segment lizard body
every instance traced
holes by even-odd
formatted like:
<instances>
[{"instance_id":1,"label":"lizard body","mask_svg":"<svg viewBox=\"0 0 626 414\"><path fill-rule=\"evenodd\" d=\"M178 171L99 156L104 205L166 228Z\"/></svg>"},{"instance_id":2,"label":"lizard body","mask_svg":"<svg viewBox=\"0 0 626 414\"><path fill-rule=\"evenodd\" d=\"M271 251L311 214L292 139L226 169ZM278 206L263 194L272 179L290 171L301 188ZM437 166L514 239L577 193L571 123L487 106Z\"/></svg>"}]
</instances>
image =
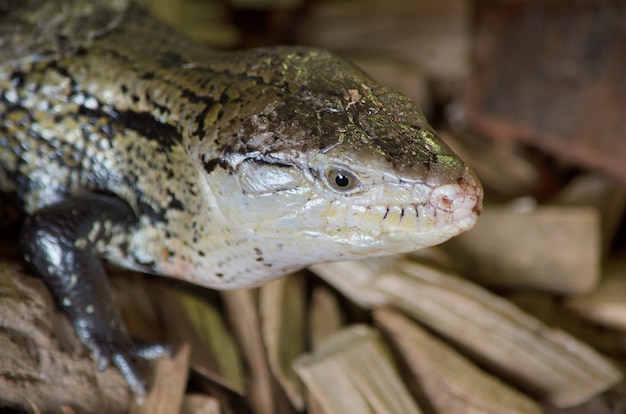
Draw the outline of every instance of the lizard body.
<instances>
[{"instance_id":1,"label":"lizard body","mask_svg":"<svg viewBox=\"0 0 626 414\"><path fill-rule=\"evenodd\" d=\"M0 60L0 187L3 202L27 216L21 235L26 259L46 281L82 338L104 364L109 358L122 370L134 391L141 392L141 383L131 366L132 345L112 308L99 257L126 267L220 289L251 287L314 263L410 251L442 242L475 224L483 193L475 176L439 138L408 98L377 84L350 63L324 50L300 47L272 47L233 52L209 51L153 20L137 7L120 2L102 12L97 5L82 11L79 27L70 26L77 16L61 16L59 24L41 25L45 36L28 35L28 30L13 30L40 21L55 22L46 6L27 10L9 0L0 5L9 11L0 22ZM135 355L159 354L159 348L139 348ZM75 6L86 4L79 0L62 0Z\"/></svg>"}]
</instances>

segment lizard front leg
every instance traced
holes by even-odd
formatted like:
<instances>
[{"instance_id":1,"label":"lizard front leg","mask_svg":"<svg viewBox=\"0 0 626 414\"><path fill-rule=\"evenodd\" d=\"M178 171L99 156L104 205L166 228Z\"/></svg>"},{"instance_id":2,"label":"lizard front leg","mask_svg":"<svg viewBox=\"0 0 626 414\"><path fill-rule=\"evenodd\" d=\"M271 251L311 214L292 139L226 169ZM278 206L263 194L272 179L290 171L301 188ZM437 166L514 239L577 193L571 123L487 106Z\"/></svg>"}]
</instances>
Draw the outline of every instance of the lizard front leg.
<instances>
[{"instance_id":1,"label":"lizard front leg","mask_svg":"<svg viewBox=\"0 0 626 414\"><path fill-rule=\"evenodd\" d=\"M168 352L162 345L139 345L133 342L127 332L113 303L109 284L99 255L111 248L124 248L125 237L136 223L136 217L130 206L118 198L109 195L93 194L68 198L43 208L27 218L22 226L21 241L25 259L32 267L35 273L44 279L58 303L73 324L80 340L92 350L101 370L111 361L120 370L134 393L139 396L145 393L144 384L132 361L133 357L154 358Z\"/></svg>"}]
</instances>

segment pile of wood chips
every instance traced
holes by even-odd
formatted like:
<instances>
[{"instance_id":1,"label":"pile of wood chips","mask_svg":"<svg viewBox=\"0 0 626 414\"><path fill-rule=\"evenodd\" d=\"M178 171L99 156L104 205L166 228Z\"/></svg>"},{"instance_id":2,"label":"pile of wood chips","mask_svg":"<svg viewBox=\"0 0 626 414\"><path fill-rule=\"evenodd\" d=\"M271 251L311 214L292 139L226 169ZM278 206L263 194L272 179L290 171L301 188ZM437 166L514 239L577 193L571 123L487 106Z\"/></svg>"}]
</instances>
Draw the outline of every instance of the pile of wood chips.
<instances>
[{"instance_id":1,"label":"pile of wood chips","mask_svg":"<svg viewBox=\"0 0 626 414\"><path fill-rule=\"evenodd\" d=\"M547 13L553 20L574 10L577 16L605 16L594 11L600 2L576 2L575 7L560 7L570 0L554 0L541 7L537 1L476 1L407 2L403 0L318 1L299 11L297 2L264 2L275 13L262 12L283 31L286 15L300 20L289 32L298 42L328 47L352 58L376 79L407 94L420 104L447 142L476 170L486 190L486 208L476 228L441 246L398 257L319 265L253 290L220 293L180 286L117 269L110 269L119 302L131 331L148 340L160 340L174 345L174 355L144 368L153 374L151 391L141 406L132 401L120 375L113 367L98 373L88 352L79 344L66 320L56 311L43 283L26 274L15 247L3 247L0 267L0 405L33 412L184 413L288 414L405 413L541 413L562 414L626 412L626 388L623 381L626 350L626 269L623 222L626 203L626 181L612 168L595 168L599 153L578 156L589 148L589 135L561 136L525 113L518 137L515 132L519 122L509 113L503 118L488 108L520 108L531 104L533 114L550 113L552 101L532 100L506 105L517 94L494 93L488 79L503 78L496 68L490 78L471 72L471 57L484 66L510 48L497 42L502 14L507 28L541 15L535 8L552 7ZM586 70L589 56L572 52L567 57L570 70ZM545 67L561 67L560 55L543 54ZM245 37L229 26L226 43ZM569 98L587 102L589 95L567 91ZM506 140L498 136L492 125L506 126ZM579 147L560 154L558 143ZM534 85L521 71L515 79L526 79L525 89ZM568 85L555 82L553 93L566 93L558 89ZM610 144L621 148L620 135ZM551 145L542 145L547 135Z\"/></svg>"}]
</instances>

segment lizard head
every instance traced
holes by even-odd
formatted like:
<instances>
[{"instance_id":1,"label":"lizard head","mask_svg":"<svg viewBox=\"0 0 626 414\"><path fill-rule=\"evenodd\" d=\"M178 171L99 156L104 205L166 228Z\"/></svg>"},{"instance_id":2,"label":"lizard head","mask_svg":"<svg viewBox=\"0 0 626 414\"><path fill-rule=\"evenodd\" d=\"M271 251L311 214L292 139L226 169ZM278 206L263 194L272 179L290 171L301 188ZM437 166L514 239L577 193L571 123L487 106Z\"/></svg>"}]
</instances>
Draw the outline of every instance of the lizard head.
<instances>
[{"instance_id":1,"label":"lizard head","mask_svg":"<svg viewBox=\"0 0 626 414\"><path fill-rule=\"evenodd\" d=\"M273 68L271 79L260 68L255 76L264 79L262 88L255 89L249 114L239 113L234 141L218 153L203 156L203 165L216 202L233 231L241 232L256 249L263 252L263 262L272 264L275 273L280 269L288 271L317 262L408 252L440 243L472 227L480 212L483 195L479 180L436 134L412 102L398 93L378 85L348 62L324 51L295 48L283 53L280 62L266 65Z\"/></svg>"}]
</instances>

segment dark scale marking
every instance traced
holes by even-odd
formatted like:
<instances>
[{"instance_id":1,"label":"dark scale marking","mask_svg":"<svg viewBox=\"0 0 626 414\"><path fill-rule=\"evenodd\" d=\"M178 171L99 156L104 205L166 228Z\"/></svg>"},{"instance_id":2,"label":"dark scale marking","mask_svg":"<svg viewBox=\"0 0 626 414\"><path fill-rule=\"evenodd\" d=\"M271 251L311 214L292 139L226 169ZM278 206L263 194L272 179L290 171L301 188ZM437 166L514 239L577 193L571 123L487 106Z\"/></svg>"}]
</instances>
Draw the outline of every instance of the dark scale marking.
<instances>
[{"instance_id":1,"label":"dark scale marking","mask_svg":"<svg viewBox=\"0 0 626 414\"><path fill-rule=\"evenodd\" d=\"M139 214L149 219L151 223L156 224L166 222L166 211L158 207L153 207L152 203L142 200L140 196L135 201L135 207ZM132 179L127 180L129 186L133 183ZM133 181L136 182L136 179Z\"/></svg>"},{"instance_id":2,"label":"dark scale marking","mask_svg":"<svg viewBox=\"0 0 626 414\"><path fill-rule=\"evenodd\" d=\"M130 129L135 131L140 135L158 142L164 146L170 147L178 144L181 140L181 135L178 129L172 125L163 123L155 119L151 114L144 112L122 111L114 113L114 116L120 123Z\"/></svg>"},{"instance_id":3,"label":"dark scale marking","mask_svg":"<svg viewBox=\"0 0 626 414\"><path fill-rule=\"evenodd\" d=\"M200 103L210 107L214 106L217 102L212 96L208 95L202 95L197 93L190 89L186 88L181 91L181 97L186 99L190 102L196 104Z\"/></svg>"},{"instance_id":4,"label":"dark scale marking","mask_svg":"<svg viewBox=\"0 0 626 414\"><path fill-rule=\"evenodd\" d=\"M218 166L224 169L228 169L228 163L221 158L216 158L206 161L203 159L201 160L204 168L206 172L210 174Z\"/></svg>"},{"instance_id":5,"label":"dark scale marking","mask_svg":"<svg viewBox=\"0 0 626 414\"><path fill-rule=\"evenodd\" d=\"M205 122L206 117L210 110L212 106L206 105L202 111L197 117L196 120L196 124L198 125L196 129L193 133L193 135L198 136L202 138L204 134Z\"/></svg>"},{"instance_id":6,"label":"dark scale marking","mask_svg":"<svg viewBox=\"0 0 626 414\"><path fill-rule=\"evenodd\" d=\"M181 211L185 211L185 207L182 201L176 198L175 194L168 190L168 194L171 198L171 200L168 206L169 209L172 209Z\"/></svg>"},{"instance_id":7,"label":"dark scale marking","mask_svg":"<svg viewBox=\"0 0 626 414\"><path fill-rule=\"evenodd\" d=\"M145 112L121 111L112 110L109 112L99 109L93 109L81 106L78 113L91 119L91 123L96 124L98 119L103 118L107 118L111 123L136 132L140 135L157 142L166 148L176 145L182 140L181 135L177 128L169 124L163 123L157 120L150 114ZM102 108L102 104L98 101L98 108Z\"/></svg>"},{"instance_id":8,"label":"dark scale marking","mask_svg":"<svg viewBox=\"0 0 626 414\"><path fill-rule=\"evenodd\" d=\"M222 104L222 105L226 105L230 103L231 101L229 96L226 92L222 92L219 97L218 102Z\"/></svg>"}]
</instances>

